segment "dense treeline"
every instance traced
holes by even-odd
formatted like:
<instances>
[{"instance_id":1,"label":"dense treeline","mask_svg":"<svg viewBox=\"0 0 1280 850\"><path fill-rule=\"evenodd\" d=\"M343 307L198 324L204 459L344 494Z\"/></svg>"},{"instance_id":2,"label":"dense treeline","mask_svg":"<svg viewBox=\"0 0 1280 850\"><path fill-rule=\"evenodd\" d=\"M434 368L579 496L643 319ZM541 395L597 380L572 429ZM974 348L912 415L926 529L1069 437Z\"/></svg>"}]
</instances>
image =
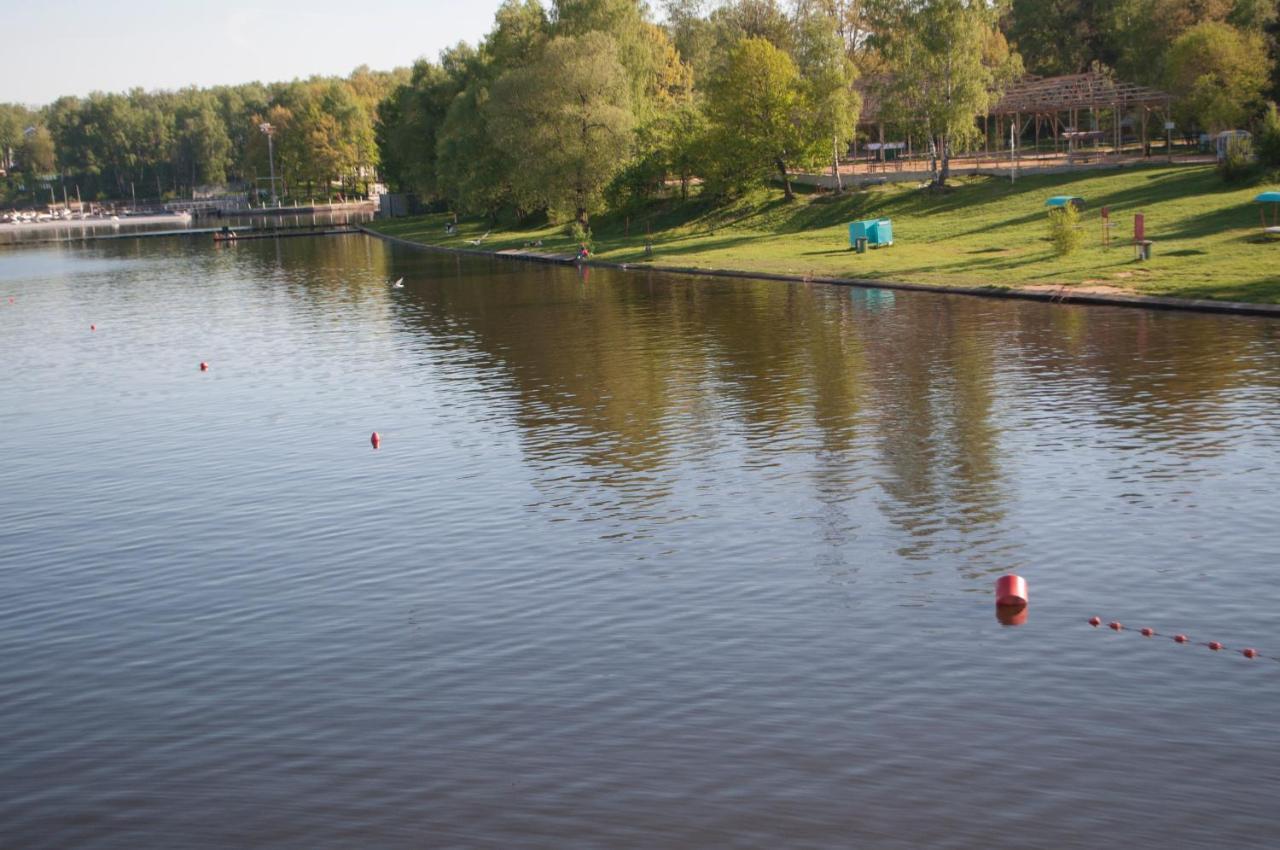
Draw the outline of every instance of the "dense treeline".
<instances>
[{"instance_id":1,"label":"dense treeline","mask_svg":"<svg viewBox=\"0 0 1280 850\"><path fill-rule=\"evenodd\" d=\"M980 143L982 130L974 120L1022 73L1049 75L1097 70L1173 93L1177 121L1188 133L1250 125L1279 126L1266 107L1279 88L1277 0L668 0L657 10L635 0L505 0L480 45L460 44L409 69L276 84L66 97L40 109L0 104L0 164L13 175L61 175L94 196L188 193L194 186L235 181L265 189L267 139L256 128L265 120L275 126L276 164L286 194L311 196L355 185L379 172L394 185L465 213L550 214L584 223L601 208L623 209L663 192L725 195L771 179L790 197L792 172L831 167L853 138L864 94L877 99L879 120L937 158L939 182L946 182L951 153Z\"/></svg>"},{"instance_id":2,"label":"dense treeline","mask_svg":"<svg viewBox=\"0 0 1280 850\"><path fill-rule=\"evenodd\" d=\"M72 182L86 198L189 196L194 187L238 183L269 193L268 141L258 126L267 121L272 125L278 189L284 195L326 195L345 186L353 190L376 173L380 155L373 130L378 104L407 77L407 71L375 72L362 67L346 78L315 78L303 81L150 92L138 88L125 94L94 93L84 98L64 97L40 109L0 103L0 166L10 173L10 186L25 185L28 199L34 187L56 174L60 187Z\"/></svg>"},{"instance_id":3,"label":"dense treeline","mask_svg":"<svg viewBox=\"0 0 1280 850\"><path fill-rule=\"evenodd\" d=\"M541 212L581 221L606 206L620 208L663 191L686 192L696 179L706 193L725 194L765 180L776 180L789 198L791 171L829 167L853 137L863 91L873 94L894 134L912 136L937 158L939 182L946 182L952 152L980 143L982 130L975 120L1010 82L1026 72L1046 75L1100 70L1177 94L1179 120L1187 130L1218 130L1257 120L1273 87L1276 0L790 0L666 0L660 26L639 0L552 0L547 8L533 0L505 0L482 44L447 49L438 62L420 61L379 110L379 142L385 174L396 184L466 213Z\"/></svg>"}]
</instances>

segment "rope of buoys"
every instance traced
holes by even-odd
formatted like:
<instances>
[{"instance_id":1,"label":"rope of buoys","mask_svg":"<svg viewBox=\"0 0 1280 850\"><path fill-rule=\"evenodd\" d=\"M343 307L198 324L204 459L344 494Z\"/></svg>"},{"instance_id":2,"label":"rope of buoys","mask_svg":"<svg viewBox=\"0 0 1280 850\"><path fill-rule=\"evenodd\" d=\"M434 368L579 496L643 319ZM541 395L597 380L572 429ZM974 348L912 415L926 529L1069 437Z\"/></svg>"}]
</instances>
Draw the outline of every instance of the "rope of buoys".
<instances>
[{"instance_id":1,"label":"rope of buoys","mask_svg":"<svg viewBox=\"0 0 1280 850\"><path fill-rule=\"evenodd\" d=\"M1166 638L1178 644L1193 644L1205 647L1215 652L1237 652L1244 657L1249 659L1268 658L1272 660L1280 661L1280 657L1264 655L1254 648L1250 647L1234 649L1228 647L1220 641L1193 641L1188 635L1180 633L1171 635L1161 633L1150 627L1143 627L1139 629L1128 627L1117 621L1113 621L1106 624L1109 629L1116 632L1135 631L1144 637L1153 638ZM1098 628L1104 624L1101 617L1093 616L1087 621L1091 627Z\"/></svg>"},{"instance_id":2,"label":"rope of buoys","mask_svg":"<svg viewBox=\"0 0 1280 850\"><path fill-rule=\"evenodd\" d=\"M1019 626L1027 622L1029 596L1027 581L1019 576L1011 574L998 577L995 587L997 620L1007 626ZM1106 624L1109 629L1116 632L1134 631L1146 638L1166 638L1178 644L1195 644L1217 652L1236 652L1248 659L1264 658L1280 662L1280 656L1266 656L1253 647L1231 649L1219 641L1194 641L1185 634L1162 634L1152 627L1130 628L1116 620ZM1103 619L1093 615L1087 621L1094 629L1103 626Z\"/></svg>"}]
</instances>

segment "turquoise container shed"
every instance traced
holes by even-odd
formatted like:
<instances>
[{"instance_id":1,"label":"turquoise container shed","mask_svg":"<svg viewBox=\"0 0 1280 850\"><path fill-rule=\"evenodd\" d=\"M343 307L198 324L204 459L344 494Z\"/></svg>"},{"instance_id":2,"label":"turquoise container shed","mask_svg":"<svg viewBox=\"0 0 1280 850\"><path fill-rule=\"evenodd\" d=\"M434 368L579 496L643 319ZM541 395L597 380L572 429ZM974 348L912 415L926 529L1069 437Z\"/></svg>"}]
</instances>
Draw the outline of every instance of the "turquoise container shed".
<instances>
[{"instance_id":1,"label":"turquoise container shed","mask_svg":"<svg viewBox=\"0 0 1280 850\"><path fill-rule=\"evenodd\" d=\"M857 221L850 223L849 228L850 247L856 247L859 239L865 239L868 246L887 246L893 243L892 221L888 218Z\"/></svg>"}]
</instances>

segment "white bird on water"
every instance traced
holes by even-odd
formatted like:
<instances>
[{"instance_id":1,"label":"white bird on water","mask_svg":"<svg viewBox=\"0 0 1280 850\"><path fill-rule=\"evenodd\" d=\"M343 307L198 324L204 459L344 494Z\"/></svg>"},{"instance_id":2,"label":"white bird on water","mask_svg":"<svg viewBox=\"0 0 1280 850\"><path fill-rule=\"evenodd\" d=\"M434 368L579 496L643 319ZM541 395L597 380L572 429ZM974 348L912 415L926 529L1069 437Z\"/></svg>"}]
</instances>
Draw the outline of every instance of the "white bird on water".
<instances>
[{"instance_id":1,"label":"white bird on water","mask_svg":"<svg viewBox=\"0 0 1280 850\"><path fill-rule=\"evenodd\" d=\"M403 288L403 282L404 278L402 277L398 279L392 284L393 288Z\"/></svg>"}]
</instances>

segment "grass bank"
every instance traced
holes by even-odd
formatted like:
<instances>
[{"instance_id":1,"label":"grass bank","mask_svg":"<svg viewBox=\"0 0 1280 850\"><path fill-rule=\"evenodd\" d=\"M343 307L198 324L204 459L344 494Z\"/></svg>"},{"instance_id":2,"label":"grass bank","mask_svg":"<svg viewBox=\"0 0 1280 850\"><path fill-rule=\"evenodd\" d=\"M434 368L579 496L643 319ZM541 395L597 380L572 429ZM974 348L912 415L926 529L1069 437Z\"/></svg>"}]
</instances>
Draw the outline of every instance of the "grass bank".
<instances>
[{"instance_id":1,"label":"grass bank","mask_svg":"<svg viewBox=\"0 0 1280 850\"><path fill-rule=\"evenodd\" d=\"M1152 167L1021 177L1015 184L996 178L959 178L950 192L939 194L913 187L885 186L840 195L814 193L787 204L777 194L762 191L728 205L715 206L696 200L658 202L630 216L606 215L593 221L596 259L613 262L868 279L951 286L1013 288L1064 287L1086 291L1280 304L1280 242L1263 238L1253 198L1260 187L1224 184L1211 167ZM455 236L446 235L444 214L376 222L372 227L385 234L433 245L462 248L491 229L484 221L462 221ZM1068 257L1056 257L1048 238L1044 200L1055 193L1085 197L1084 246ZM495 226L479 247L490 250L519 249L541 240L540 252L571 253L577 245L557 225ZM895 245L859 255L848 250L847 223L858 218L893 218ZM1145 215L1147 238L1154 240L1154 256L1149 262L1137 262L1130 244L1134 213ZM1111 248L1102 247L1101 207L1110 206L1114 226ZM653 256L645 256L646 230L654 246Z\"/></svg>"}]
</instances>

